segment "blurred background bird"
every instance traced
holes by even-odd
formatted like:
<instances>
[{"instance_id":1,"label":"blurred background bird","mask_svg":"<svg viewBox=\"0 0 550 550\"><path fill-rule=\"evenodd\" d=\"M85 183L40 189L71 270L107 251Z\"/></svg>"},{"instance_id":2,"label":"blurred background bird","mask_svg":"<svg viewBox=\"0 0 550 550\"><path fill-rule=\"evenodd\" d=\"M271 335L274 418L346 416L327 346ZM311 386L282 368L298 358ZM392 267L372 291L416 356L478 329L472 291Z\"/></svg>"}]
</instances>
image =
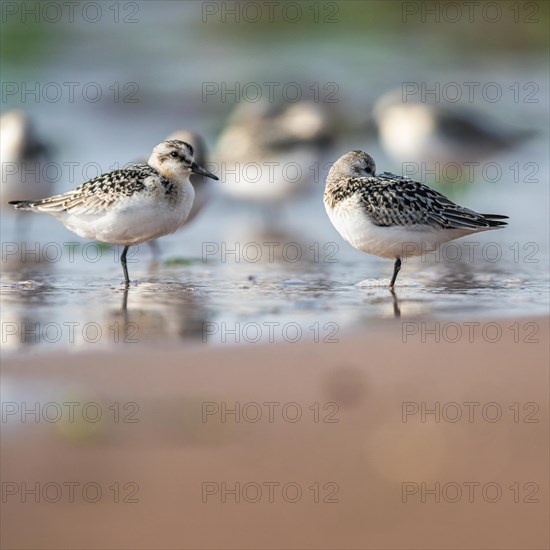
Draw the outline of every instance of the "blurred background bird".
<instances>
[{"instance_id":1,"label":"blurred background bird","mask_svg":"<svg viewBox=\"0 0 550 550\"><path fill-rule=\"evenodd\" d=\"M514 148L535 134L531 130L512 127L483 112L469 108L463 105L446 102L445 107L437 103L424 102L413 98L404 98L402 90L398 89L383 94L376 102L373 109L373 117L381 147L392 160L398 163L412 162L439 163L462 163L473 162L496 155L503 151Z\"/></svg>"},{"instance_id":2,"label":"blurred background bird","mask_svg":"<svg viewBox=\"0 0 550 550\"><path fill-rule=\"evenodd\" d=\"M219 138L216 149L216 160L220 163L221 189L226 195L241 201L247 201L274 206L283 204L301 195L307 195L313 188L315 182L314 171L323 153L332 142L332 122L327 112L321 104L308 101L279 105L264 100L255 103L241 102L233 112Z\"/></svg>"},{"instance_id":3,"label":"blurred background bird","mask_svg":"<svg viewBox=\"0 0 550 550\"><path fill-rule=\"evenodd\" d=\"M53 194L53 179L47 177L45 164L50 161L50 148L37 135L31 120L27 113L19 109L14 109L2 113L0 117L0 157L1 167L0 198L2 208L8 208L8 202L12 200L37 200Z\"/></svg>"}]
</instances>

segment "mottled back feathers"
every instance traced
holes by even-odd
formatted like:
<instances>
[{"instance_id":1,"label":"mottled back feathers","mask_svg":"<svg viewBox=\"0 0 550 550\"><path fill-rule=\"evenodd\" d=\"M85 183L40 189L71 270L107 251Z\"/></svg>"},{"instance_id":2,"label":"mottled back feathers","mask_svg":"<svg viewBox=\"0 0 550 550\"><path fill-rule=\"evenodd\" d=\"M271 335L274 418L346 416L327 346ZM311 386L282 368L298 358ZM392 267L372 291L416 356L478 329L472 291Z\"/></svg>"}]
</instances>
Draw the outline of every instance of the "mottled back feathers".
<instances>
[{"instance_id":1,"label":"mottled back feathers","mask_svg":"<svg viewBox=\"0 0 550 550\"><path fill-rule=\"evenodd\" d=\"M70 211L75 213L98 214L102 213L118 201L138 193L159 193L159 188L163 189L165 193L171 193L175 187L173 183L159 174L153 168L146 164L137 164L123 169L115 170L92 179L86 182L75 189L66 193L34 202L22 201L14 204L17 209L30 209L48 212L55 212Z\"/></svg>"},{"instance_id":2,"label":"mottled back feathers","mask_svg":"<svg viewBox=\"0 0 550 550\"><path fill-rule=\"evenodd\" d=\"M327 185L324 200L328 207L333 208L353 197L374 225L385 227L400 226L410 228L417 226L426 226L436 229L477 229L504 226L506 216L482 214L455 204L444 196L427 186L409 179L386 172L377 176L335 179Z\"/></svg>"}]
</instances>

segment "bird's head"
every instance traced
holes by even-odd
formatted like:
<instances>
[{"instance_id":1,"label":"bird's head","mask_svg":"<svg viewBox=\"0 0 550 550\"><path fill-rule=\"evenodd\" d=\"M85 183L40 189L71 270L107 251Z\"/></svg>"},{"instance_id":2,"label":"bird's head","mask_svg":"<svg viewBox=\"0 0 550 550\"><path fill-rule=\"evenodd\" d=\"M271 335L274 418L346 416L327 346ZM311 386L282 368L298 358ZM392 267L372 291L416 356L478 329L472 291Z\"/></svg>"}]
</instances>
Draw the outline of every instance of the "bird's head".
<instances>
[{"instance_id":1,"label":"bird's head","mask_svg":"<svg viewBox=\"0 0 550 550\"><path fill-rule=\"evenodd\" d=\"M165 141L155 147L147 163L158 171L162 176L175 181L183 181L188 179L191 173L199 174L218 181L218 177L197 164L194 158L194 152L192 146L185 142L180 140L173 139Z\"/></svg>"},{"instance_id":2,"label":"bird's head","mask_svg":"<svg viewBox=\"0 0 550 550\"><path fill-rule=\"evenodd\" d=\"M371 177L375 176L376 170L376 166L372 157L363 151L355 150L345 154L335 162L331 169L331 173L338 176L339 178L346 177L352 178L363 177Z\"/></svg>"}]
</instances>

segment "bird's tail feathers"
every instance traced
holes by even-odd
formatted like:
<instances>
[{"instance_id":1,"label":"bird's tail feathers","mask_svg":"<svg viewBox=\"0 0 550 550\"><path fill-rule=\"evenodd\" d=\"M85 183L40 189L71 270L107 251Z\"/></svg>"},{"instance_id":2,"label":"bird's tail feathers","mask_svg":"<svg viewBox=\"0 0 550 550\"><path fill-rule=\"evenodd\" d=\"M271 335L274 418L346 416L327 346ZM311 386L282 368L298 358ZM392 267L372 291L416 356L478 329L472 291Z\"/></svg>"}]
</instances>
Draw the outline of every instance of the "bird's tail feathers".
<instances>
[{"instance_id":1,"label":"bird's tail feathers","mask_svg":"<svg viewBox=\"0 0 550 550\"><path fill-rule=\"evenodd\" d=\"M13 205L15 209L20 210L32 210L34 205L35 204L31 201L22 200L18 201L9 201L9 204Z\"/></svg>"},{"instance_id":2,"label":"bird's tail feathers","mask_svg":"<svg viewBox=\"0 0 550 550\"><path fill-rule=\"evenodd\" d=\"M504 215L486 214L482 214L484 219L491 228L503 227L507 225L508 221L503 221L509 219L509 217Z\"/></svg>"}]
</instances>

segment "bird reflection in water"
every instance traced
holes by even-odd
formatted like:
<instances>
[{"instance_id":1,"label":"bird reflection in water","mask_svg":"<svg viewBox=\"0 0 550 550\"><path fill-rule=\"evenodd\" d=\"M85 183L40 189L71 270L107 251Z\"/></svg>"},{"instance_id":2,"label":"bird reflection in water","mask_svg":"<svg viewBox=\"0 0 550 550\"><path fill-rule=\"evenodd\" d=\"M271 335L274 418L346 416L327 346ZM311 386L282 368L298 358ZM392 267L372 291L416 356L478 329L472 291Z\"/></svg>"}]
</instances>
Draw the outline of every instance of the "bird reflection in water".
<instances>
[{"instance_id":1,"label":"bird reflection in water","mask_svg":"<svg viewBox=\"0 0 550 550\"><path fill-rule=\"evenodd\" d=\"M204 295L188 285L143 282L138 286L121 289L121 307L111 311L111 316L120 320L120 341L146 341L160 341L164 342L202 338L203 325L209 320L208 310L204 300Z\"/></svg>"}]
</instances>

